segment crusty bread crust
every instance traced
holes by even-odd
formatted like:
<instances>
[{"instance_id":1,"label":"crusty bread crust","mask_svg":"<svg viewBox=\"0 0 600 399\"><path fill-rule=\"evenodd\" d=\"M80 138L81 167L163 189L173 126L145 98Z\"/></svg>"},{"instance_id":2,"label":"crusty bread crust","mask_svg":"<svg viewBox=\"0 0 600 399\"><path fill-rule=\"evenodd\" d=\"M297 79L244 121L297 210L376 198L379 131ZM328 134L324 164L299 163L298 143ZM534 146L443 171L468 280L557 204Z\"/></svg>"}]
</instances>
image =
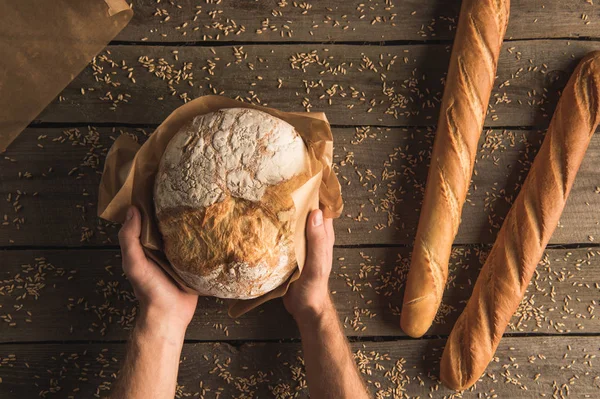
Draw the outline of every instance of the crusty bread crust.
<instances>
[{"instance_id":1,"label":"crusty bread crust","mask_svg":"<svg viewBox=\"0 0 600 399\"><path fill-rule=\"evenodd\" d=\"M575 70L563 92L544 140L525 181L501 228L494 245L479 275L471 297L453 329L446 345L441 362L441 380L448 387L459 390L467 389L478 380L491 360L511 317L517 309L524 295L536 267L557 224L592 136L600 121L600 52L594 52L587 55Z\"/></svg>"},{"instance_id":2,"label":"crusty bread crust","mask_svg":"<svg viewBox=\"0 0 600 399\"><path fill-rule=\"evenodd\" d=\"M431 160L425 194L421 211L406 287L401 318L401 326L404 332L413 337L420 337L430 328L440 304L447 278L451 247L459 227L462 208L466 198L471 178L479 138L481 133L496 72L497 63L509 16L509 0L463 0L457 31L453 47Z\"/></svg>"},{"instance_id":3,"label":"crusty bread crust","mask_svg":"<svg viewBox=\"0 0 600 399\"><path fill-rule=\"evenodd\" d=\"M296 267L294 248L294 205L291 194L308 180L307 151L302 139L290 124L258 110L236 108L223 110L198 117L174 136L163 155L155 184L155 206L165 254L180 277L200 294L227 298L248 299L263 295L285 282Z\"/></svg>"}]
</instances>

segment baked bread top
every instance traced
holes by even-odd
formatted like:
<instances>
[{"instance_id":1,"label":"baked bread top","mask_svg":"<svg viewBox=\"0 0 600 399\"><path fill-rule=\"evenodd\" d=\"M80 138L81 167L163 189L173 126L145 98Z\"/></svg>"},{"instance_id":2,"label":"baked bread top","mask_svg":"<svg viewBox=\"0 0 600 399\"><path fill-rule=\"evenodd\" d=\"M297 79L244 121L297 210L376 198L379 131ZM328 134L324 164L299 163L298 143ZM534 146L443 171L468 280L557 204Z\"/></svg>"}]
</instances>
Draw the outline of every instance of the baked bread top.
<instances>
[{"instance_id":1,"label":"baked bread top","mask_svg":"<svg viewBox=\"0 0 600 399\"><path fill-rule=\"evenodd\" d=\"M293 126L282 120L261 111L243 108L231 108L196 117L174 135L163 154L155 182L154 193L155 210L163 240L165 253L178 275L192 288L202 295L242 299L254 298L272 290L283 283L297 267L294 251L294 204L290 194L309 180L307 148Z\"/></svg>"}]
</instances>

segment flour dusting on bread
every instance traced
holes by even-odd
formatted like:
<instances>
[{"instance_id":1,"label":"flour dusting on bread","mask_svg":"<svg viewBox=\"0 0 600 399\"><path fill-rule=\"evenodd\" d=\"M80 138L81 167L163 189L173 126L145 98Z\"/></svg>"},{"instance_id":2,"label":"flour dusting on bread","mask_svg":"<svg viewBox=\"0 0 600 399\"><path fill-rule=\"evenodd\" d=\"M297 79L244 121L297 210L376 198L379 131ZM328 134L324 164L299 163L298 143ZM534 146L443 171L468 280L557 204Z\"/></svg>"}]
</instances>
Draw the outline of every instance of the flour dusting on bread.
<instances>
[{"instance_id":1,"label":"flour dusting on bread","mask_svg":"<svg viewBox=\"0 0 600 399\"><path fill-rule=\"evenodd\" d=\"M188 285L201 294L227 298L250 299L268 292L285 282L296 268L294 249L294 205L291 194L309 179L308 153L302 138L289 123L260 111L243 108L231 108L196 117L172 138L163 155L155 183L154 202L165 253L174 269Z\"/></svg>"},{"instance_id":2,"label":"flour dusting on bread","mask_svg":"<svg viewBox=\"0 0 600 399\"><path fill-rule=\"evenodd\" d=\"M261 111L241 108L233 108L197 117L185 128L174 136L164 153L159 178L166 180L164 184L157 185L157 192L155 198L157 211L177 206L207 207L221 200L227 194L252 201L259 201L267 187L287 180L306 169L306 150L303 140L290 124Z\"/></svg>"}]
</instances>

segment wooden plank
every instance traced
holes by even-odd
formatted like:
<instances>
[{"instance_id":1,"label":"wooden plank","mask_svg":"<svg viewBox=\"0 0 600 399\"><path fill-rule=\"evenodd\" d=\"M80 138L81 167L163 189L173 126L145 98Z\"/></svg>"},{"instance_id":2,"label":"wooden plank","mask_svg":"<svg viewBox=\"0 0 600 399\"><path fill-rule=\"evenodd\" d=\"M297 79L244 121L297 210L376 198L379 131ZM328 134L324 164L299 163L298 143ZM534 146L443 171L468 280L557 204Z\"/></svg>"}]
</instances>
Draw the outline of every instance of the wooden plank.
<instances>
[{"instance_id":1,"label":"wooden plank","mask_svg":"<svg viewBox=\"0 0 600 399\"><path fill-rule=\"evenodd\" d=\"M599 352L597 337L529 337L503 339L496 353L496 357L474 389L464 392L462 398L518 398L547 397L591 398L599 396L600 378L597 364ZM195 343L184 345L178 378L178 397L212 398L219 397L239 397L248 398L265 397L288 398L292 397L307 398L308 393L299 343L274 343L246 344L235 348L226 344ZM125 345L121 343L102 344L49 344L3 345L0 350L2 354L0 394L3 398L52 397L51 392L66 398L106 397L125 353ZM445 388L438 381L439 357L443 348L444 340L431 340L352 343L352 349L371 393L377 398L452 397L453 391Z\"/></svg>"},{"instance_id":2,"label":"wooden plank","mask_svg":"<svg viewBox=\"0 0 600 399\"><path fill-rule=\"evenodd\" d=\"M186 98L193 98L207 94L218 93L276 107L286 111L325 111L331 123L341 125L428 126L436 124L442 93L442 82L447 69L450 46L446 44L370 46L304 44L300 45L247 45L242 47L223 46L214 48L193 46L108 46L110 60L97 58L95 69L86 68L37 119L44 122L60 122L158 124ZM598 49L598 44L592 41L527 40L505 43L499 62L498 78L492 95L491 108L486 122L487 126L546 126L557 98L576 62L587 52Z\"/></svg>"},{"instance_id":3,"label":"wooden plank","mask_svg":"<svg viewBox=\"0 0 600 399\"><path fill-rule=\"evenodd\" d=\"M25 131L0 160L0 220L6 215L6 221L0 221L0 246L47 246L116 245L117 227L99 220L95 215L98 184L106 151L122 130L134 134L134 129L114 128L78 129L78 133L73 130L38 128ZM432 129L361 129L335 128L334 132L336 141L335 156L345 201L344 215L336 222L337 245L401 244L410 245L414 239L428 166L433 133ZM543 135L536 131L509 131L491 130L482 135L476 170L456 244L492 243L541 142ZM559 226L552 237L552 243L594 243L600 235L600 199L596 166L600 160L600 137L594 137L580 170ZM144 140L145 134L137 132L139 139Z\"/></svg>"},{"instance_id":4,"label":"wooden plank","mask_svg":"<svg viewBox=\"0 0 600 399\"><path fill-rule=\"evenodd\" d=\"M301 41L362 41L405 40L452 40L460 5L460 0L433 1L405 0L398 2L361 2L310 2L310 8L301 6L309 2L281 2L274 0L235 2L231 0L210 4L184 0L157 3L150 0L135 0L134 5L134 16L129 25L116 39L122 41L179 42L212 41L261 41L278 42ZM591 2L568 2L557 0L538 2L523 0L512 0L507 38L518 39L561 37L598 37L597 18L600 14L600 8Z\"/></svg>"},{"instance_id":5,"label":"wooden plank","mask_svg":"<svg viewBox=\"0 0 600 399\"><path fill-rule=\"evenodd\" d=\"M3 251L0 275L0 335L0 342L23 342L63 340L125 340L136 314L136 303L128 283L121 275L121 263L118 250L59 250L17 251ZM406 248L336 248L330 290L348 336L400 336L399 317L403 294L403 286L410 259L410 250ZM594 313L600 293L597 277L600 273L600 251L596 249L549 249L529 289L528 294L507 332L518 334L525 333L561 334L568 333L600 333L600 321ZM201 298L187 338L197 340L252 340L298 338L295 324L279 300L275 300L235 320L227 316L227 304L217 298ZM441 311L429 335L448 335L470 295L481 265L487 254L487 248L473 247L456 247L451 261L451 272Z\"/></svg>"}]
</instances>

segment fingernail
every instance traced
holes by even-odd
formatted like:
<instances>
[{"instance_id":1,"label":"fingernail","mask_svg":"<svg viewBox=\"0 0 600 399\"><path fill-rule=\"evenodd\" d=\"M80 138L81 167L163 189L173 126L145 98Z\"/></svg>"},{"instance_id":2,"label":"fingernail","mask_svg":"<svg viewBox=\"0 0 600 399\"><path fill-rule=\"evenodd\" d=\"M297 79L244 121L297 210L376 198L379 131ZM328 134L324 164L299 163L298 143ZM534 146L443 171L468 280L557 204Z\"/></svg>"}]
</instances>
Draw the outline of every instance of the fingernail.
<instances>
[{"instance_id":1,"label":"fingernail","mask_svg":"<svg viewBox=\"0 0 600 399\"><path fill-rule=\"evenodd\" d=\"M130 207L127 212L126 217L126 219L127 221L132 219L133 215L134 215L133 211L134 210Z\"/></svg>"},{"instance_id":2,"label":"fingernail","mask_svg":"<svg viewBox=\"0 0 600 399\"><path fill-rule=\"evenodd\" d=\"M313 219L313 226L321 226L323 222L323 216L321 210L317 211Z\"/></svg>"}]
</instances>

